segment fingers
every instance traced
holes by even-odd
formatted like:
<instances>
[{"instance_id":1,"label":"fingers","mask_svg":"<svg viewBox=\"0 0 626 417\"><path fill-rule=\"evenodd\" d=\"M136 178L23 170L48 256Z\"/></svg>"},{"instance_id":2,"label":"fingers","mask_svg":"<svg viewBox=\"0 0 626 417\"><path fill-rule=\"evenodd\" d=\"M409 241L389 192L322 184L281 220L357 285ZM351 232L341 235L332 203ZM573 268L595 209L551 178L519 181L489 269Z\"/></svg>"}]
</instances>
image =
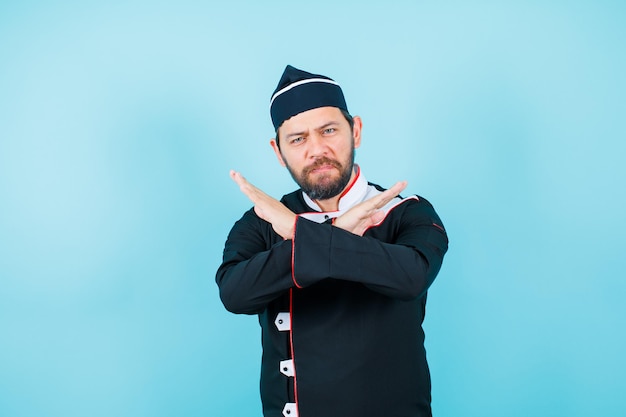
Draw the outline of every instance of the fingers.
<instances>
[{"instance_id":1,"label":"fingers","mask_svg":"<svg viewBox=\"0 0 626 417\"><path fill-rule=\"evenodd\" d=\"M390 188L380 194L372 199L374 209L379 209L383 207L399 194L405 189L408 183L407 181L399 181Z\"/></svg>"},{"instance_id":2,"label":"fingers","mask_svg":"<svg viewBox=\"0 0 626 417\"><path fill-rule=\"evenodd\" d=\"M241 187L247 184L249 184L247 180L240 173L234 170L230 170L230 177Z\"/></svg>"},{"instance_id":3,"label":"fingers","mask_svg":"<svg viewBox=\"0 0 626 417\"><path fill-rule=\"evenodd\" d=\"M395 184L389 189L392 190L394 193L394 197L396 196L405 189L408 184L408 183L405 179L404 181L400 181Z\"/></svg>"},{"instance_id":4,"label":"fingers","mask_svg":"<svg viewBox=\"0 0 626 417\"><path fill-rule=\"evenodd\" d=\"M375 225L381 222L386 217L386 213L383 211L377 211L371 215L370 220L372 225Z\"/></svg>"},{"instance_id":5,"label":"fingers","mask_svg":"<svg viewBox=\"0 0 626 417\"><path fill-rule=\"evenodd\" d=\"M230 176L233 180L238 185L240 189L255 205L264 194L263 192L247 181L247 179L237 171L231 170L230 172Z\"/></svg>"},{"instance_id":6,"label":"fingers","mask_svg":"<svg viewBox=\"0 0 626 417\"><path fill-rule=\"evenodd\" d=\"M289 239L293 238L295 220L296 215L290 210L277 200L266 194L261 190L250 183L237 171L231 170L229 174L232 180L239 186L241 191L254 203L254 210L258 217L270 223L275 231L285 239Z\"/></svg>"}]
</instances>

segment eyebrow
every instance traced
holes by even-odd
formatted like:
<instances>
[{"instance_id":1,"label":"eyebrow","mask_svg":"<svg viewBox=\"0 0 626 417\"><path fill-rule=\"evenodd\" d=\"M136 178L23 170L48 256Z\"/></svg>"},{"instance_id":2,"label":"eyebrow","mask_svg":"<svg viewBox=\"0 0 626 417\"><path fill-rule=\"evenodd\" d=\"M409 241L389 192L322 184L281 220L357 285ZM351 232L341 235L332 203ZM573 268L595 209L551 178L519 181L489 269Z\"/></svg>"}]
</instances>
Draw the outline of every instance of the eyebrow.
<instances>
[{"instance_id":1,"label":"eyebrow","mask_svg":"<svg viewBox=\"0 0 626 417\"><path fill-rule=\"evenodd\" d=\"M327 122L320 126L314 129L315 130L323 130L328 127L334 125L338 125L339 123L338 121L332 120L328 122ZM308 131L297 131L299 132L294 132L290 133L285 136L286 139L289 139L293 137L297 137L305 135Z\"/></svg>"},{"instance_id":2,"label":"eyebrow","mask_svg":"<svg viewBox=\"0 0 626 417\"><path fill-rule=\"evenodd\" d=\"M296 137L303 136L306 132L307 131L304 131L300 132L294 132L287 135L285 136L287 137L284 138L289 139L293 137Z\"/></svg>"},{"instance_id":3,"label":"eyebrow","mask_svg":"<svg viewBox=\"0 0 626 417\"><path fill-rule=\"evenodd\" d=\"M333 125L337 125L340 123L337 121L330 121L317 128L317 130L323 130L328 127Z\"/></svg>"}]
</instances>

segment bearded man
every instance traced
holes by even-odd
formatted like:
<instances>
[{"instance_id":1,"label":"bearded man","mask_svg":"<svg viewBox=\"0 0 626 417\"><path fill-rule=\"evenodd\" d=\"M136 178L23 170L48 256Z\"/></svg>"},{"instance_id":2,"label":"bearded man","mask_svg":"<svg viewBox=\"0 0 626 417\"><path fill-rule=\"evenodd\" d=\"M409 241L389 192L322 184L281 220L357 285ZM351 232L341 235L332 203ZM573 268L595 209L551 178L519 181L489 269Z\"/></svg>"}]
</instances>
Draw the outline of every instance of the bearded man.
<instances>
[{"instance_id":1,"label":"bearded man","mask_svg":"<svg viewBox=\"0 0 626 417\"><path fill-rule=\"evenodd\" d=\"M279 163L287 169L300 189L284 196L279 202L254 186L239 173L231 170L230 176L254 205L233 227L228 236L216 278L224 306L233 313L258 315L262 333L261 396L264 417L431 417L431 383L424 345L423 323L428 289L439 271L448 246L448 237L440 219L429 202L420 196L398 196L408 184L402 180L386 190L368 181L354 161L355 151L361 144L362 119L350 116L341 87L332 79L287 66L270 101L270 112L276 135L270 142Z\"/></svg>"}]
</instances>

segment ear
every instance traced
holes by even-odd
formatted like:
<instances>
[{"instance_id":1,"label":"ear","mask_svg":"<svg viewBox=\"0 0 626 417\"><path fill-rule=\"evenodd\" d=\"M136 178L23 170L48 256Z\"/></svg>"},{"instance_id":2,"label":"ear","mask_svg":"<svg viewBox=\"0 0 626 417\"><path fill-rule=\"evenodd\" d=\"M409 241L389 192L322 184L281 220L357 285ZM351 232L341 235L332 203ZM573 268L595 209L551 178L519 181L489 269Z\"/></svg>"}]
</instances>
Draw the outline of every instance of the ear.
<instances>
[{"instance_id":1,"label":"ear","mask_svg":"<svg viewBox=\"0 0 626 417\"><path fill-rule=\"evenodd\" d=\"M354 147L357 148L360 146L361 142L362 123L362 119L358 116L354 116L353 119L354 123L353 127Z\"/></svg>"},{"instance_id":2,"label":"ear","mask_svg":"<svg viewBox=\"0 0 626 417\"><path fill-rule=\"evenodd\" d=\"M281 166L286 167L286 165L282 157L282 155L275 139L276 138L272 138L271 140L270 138L270 144L275 153L276 156Z\"/></svg>"}]
</instances>

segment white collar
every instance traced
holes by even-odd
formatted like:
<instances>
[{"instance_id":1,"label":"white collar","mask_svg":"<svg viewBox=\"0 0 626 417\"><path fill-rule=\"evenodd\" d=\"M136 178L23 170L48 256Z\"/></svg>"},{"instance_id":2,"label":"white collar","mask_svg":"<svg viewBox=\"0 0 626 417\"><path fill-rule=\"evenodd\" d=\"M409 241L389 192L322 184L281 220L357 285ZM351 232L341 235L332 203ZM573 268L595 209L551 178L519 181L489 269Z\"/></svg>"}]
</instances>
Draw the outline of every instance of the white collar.
<instances>
[{"instance_id":1,"label":"white collar","mask_svg":"<svg viewBox=\"0 0 626 417\"><path fill-rule=\"evenodd\" d=\"M356 176L352 183L347 186L340 197L338 205L339 209L337 212L332 212L339 215L365 200L368 193L368 182L365 177L361 174L360 167L355 164ZM323 212L320 206L305 193L302 191L303 198L309 207L319 212Z\"/></svg>"}]
</instances>

